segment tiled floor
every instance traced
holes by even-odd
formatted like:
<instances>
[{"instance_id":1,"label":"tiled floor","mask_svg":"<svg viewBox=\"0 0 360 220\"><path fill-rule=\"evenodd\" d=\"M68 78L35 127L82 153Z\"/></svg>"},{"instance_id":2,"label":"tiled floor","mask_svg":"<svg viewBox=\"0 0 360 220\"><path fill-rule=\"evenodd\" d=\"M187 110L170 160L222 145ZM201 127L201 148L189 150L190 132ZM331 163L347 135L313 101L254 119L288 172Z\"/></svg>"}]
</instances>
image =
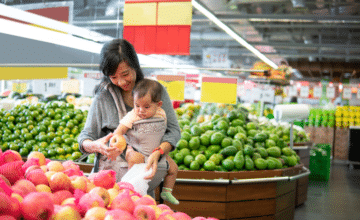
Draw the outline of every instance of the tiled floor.
<instances>
[{"instance_id":1,"label":"tiled floor","mask_svg":"<svg viewBox=\"0 0 360 220\"><path fill-rule=\"evenodd\" d=\"M302 205L295 209L295 220L360 220L360 167L356 167L353 169L349 169L349 166L345 164L333 163L331 166L330 180L327 182L309 181L307 201Z\"/></svg>"}]
</instances>

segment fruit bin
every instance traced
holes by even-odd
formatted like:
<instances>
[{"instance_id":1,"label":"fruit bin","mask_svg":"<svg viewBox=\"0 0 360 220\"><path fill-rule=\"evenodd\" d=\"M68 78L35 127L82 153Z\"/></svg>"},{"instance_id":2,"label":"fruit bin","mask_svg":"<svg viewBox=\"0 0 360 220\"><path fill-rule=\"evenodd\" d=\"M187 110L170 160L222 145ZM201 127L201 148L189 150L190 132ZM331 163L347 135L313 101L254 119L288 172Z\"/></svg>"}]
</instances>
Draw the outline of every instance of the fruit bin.
<instances>
[{"instance_id":1,"label":"fruit bin","mask_svg":"<svg viewBox=\"0 0 360 220\"><path fill-rule=\"evenodd\" d=\"M199 171L185 171L179 170L177 180L172 194L180 201L180 205L174 205L164 202L174 210L184 212L191 216L198 216L213 217L221 219L246 219L250 218L263 219L293 219L297 196L296 189L298 185L297 180L306 177L311 173L308 170L302 163L296 166L284 169L273 170L255 171L223 172ZM156 191L156 198L159 199L159 187Z\"/></svg>"}]
</instances>

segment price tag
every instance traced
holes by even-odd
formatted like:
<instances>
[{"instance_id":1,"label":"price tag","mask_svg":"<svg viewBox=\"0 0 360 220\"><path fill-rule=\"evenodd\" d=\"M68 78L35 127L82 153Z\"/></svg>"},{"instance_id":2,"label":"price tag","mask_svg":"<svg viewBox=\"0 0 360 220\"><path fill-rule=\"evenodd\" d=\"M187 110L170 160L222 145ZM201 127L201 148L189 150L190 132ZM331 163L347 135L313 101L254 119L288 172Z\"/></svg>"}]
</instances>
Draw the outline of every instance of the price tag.
<instances>
[{"instance_id":1,"label":"price tag","mask_svg":"<svg viewBox=\"0 0 360 220\"><path fill-rule=\"evenodd\" d=\"M61 80L33 80L32 83L33 93L35 94L50 95L48 94L56 95L60 95L61 93Z\"/></svg>"},{"instance_id":2,"label":"price tag","mask_svg":"<svg viewBox=\"0 0 360 220\"><path fill-rule=\"evenodd\" d=\"M13 92L24 93L27 91L27 83L21 82L15 82L17 83L12 83L12 90Z\"/></svg>"},{"instance_id":3,"label":"price tag","mask_svg":"<svg viewBox=\"0 0 360 220\"><path fill-rule=\"evenodd\" d=\"M300 96L306 98L309 96L309 86L301 86L300 91Z\"/></svg>"},{"instance_id":4,"label":"price tag","mask_svg":"<svg viewBox=\"0 0 360 220\"><path fill-rule=\"evenodd\" d=\"M159 82L160 83L166 88L171 100L175 101L182 101L184 100L185 80L185 76L177 75L157 75L156 77Z\"/></svg>"},{"instance_id":5,"label":"price tag","mask_svg":"<svg viewBox=\"0 0 360 220\"><path fill-rule=\"evenodd\" d=\"M289 97L296 96L297 96L297 91L296 87L292 86L290 86L289 89Z\"/></svg>"},{"instance_id":6,"label":"price tag","mask_svg":"<svg viewBox=\"0 0 360 220\"><path fill-rule=\"evenodd\" d=\"M329 98L335 98L335 87L327 87L326 93L326 97Z\"/></svg>"},{"instance_id":7,"label":"price tag","mask_svg":"<svg viewBox=\"0 0 360 220\"><path fill-rule=\"evenodd\" d=\"M318 86L319 87L314 87L314 91L313 89L314 95L313 93L314 98L320 98L322 95L322 88Z\"/></svg>"},{"instance_id":8,"label":"price tag","mask_svg":"<svg viewBox=\"0 0 360 220\"><path fill-rule=\"evenodd\" d=\"M61 82L61 92L66 93L79 93L80 91L80 84L79 80L75 79L70 79L72 80L66 80Z\"/></svg>"},{"instance_id":9,"label":"price tag","mask_svg":"<svg viewBox=\"0 0 360 220\"><path fill-rule=\"evenodd\" d=\"M351 99L352 93L351 92L351 88L344 88L343 91L343 98L346 99Z\"/></svg>"},{"instance_id":10,"label":"price tag","mask_svg":"<svg viewBox=\"0 0 360 220\"><path fill-rule=\"evenodd\" d=\"M273 88L271 87L265 87L261 90L260 99L261 101L273 103L275 98L275 92Z\"/></svg>"},{"instance_id":11,"label":"price tag","mask_svg":"<svg viewBox=\"0 0 360 220\"><path fill-rule=\"evenodd\" d=\"M219 103L236 104L237 100L237 78L223 77L202 77L201 91L201 95L200 102Z\"/></svg>"}]
</instances>

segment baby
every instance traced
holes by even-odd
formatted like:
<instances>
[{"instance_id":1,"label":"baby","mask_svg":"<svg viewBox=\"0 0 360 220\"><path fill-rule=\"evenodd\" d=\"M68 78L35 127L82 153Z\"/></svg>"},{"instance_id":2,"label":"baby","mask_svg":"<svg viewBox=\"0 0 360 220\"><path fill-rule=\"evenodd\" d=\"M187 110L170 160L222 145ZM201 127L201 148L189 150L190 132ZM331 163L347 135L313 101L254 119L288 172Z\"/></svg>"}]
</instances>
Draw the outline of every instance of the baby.
<instances>
[{"instance_id":1,"label":"baby","mask_svg":"<svg viewBox=\"0 0 360 220\"><path fill-rule=\"evenodd\" d=\"M121 119L119 125L115 131L113 136L110 140L111 145L116 143L122 139L122 135L126 134L129 142L140 144L136 147L132 146L139 151L148 152L147 158L153 151L158 150L163 153L160 148L150 147L154 149L146 149L150 146L147 144L141 144L143 142L135 140L130 141L130 139L137 139L137 137L144 139L144 134L129 135L129 132L132 128L134 132L134 123L141 120L155 118L163 119L162 122L163 132L159 135L152 135L148 137L157 144L151 144L154 146L159 146L163 135L164 135L166 127L166 112L161 108L162 104L161 97L162 91L162 87L160 83L156 81L148 79L144 79L135 86L133 92L134 104L134 108ZM161 198L173 204L179 204L179 202L172 194L172 192L176 179L178 168L175 162L170 156L166 155L166 159L169 165L168 172L164 179L164 186L161 193ZM145 157L136 157L134 154L134 149L128 145L126 150L126 154L125 158L131 168L133 164L145 163ZM157 129L153 126L158 126L158 123L154 123L151 128L154 130L161 130L161 128Z\"/></svg>"}]
</instances>

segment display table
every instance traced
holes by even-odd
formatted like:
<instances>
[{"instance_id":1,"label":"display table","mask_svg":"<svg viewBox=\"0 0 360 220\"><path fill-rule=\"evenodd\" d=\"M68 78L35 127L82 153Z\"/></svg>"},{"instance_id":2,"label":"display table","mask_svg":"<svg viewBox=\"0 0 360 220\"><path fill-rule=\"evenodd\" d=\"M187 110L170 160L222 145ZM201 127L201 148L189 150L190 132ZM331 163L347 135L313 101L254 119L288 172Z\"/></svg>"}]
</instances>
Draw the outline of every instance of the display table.
<instances>
[{"instance_id":1,"label":"display table","mask_svg":"<svg viewBox=\"0 0 360 220\"><path fill-rule=\"evenodd\" d=\"M298 179L302 178L309 175L308 169L301 164L294 167L278 170L226 172L192 171L185 171L179 170L177 180L172 194L180 201L180 205L174 205L164 202L169 206L176 211L184 212L191 216L197 216L214 217L220 219L244 219L257 217L255 219L293 219L296 202L297 194ZM156 192L158 198L159 189Z\"/></svg>"}]
</instances>

